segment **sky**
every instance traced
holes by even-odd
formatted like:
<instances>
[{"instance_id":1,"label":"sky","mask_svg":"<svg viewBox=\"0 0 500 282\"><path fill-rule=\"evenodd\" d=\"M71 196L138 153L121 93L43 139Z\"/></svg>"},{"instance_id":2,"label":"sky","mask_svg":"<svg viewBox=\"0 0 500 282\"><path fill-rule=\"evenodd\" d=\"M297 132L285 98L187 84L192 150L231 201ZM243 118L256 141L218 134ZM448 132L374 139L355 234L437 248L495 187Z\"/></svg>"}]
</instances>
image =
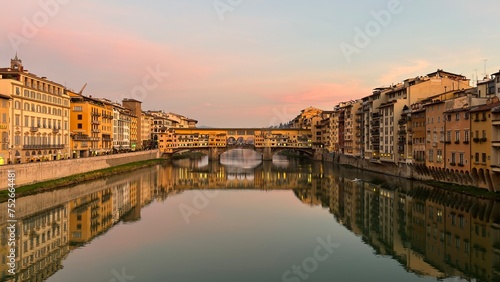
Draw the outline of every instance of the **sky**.
<instances>
[{"instance_id":1,"label":"sky","mask_svg":"<svg viewBox=\"0 0 500 282\"><path fill-rule=\"evenodd\" d=\"M439 69L464 75L473 80L500 70L498 48L500 41L499 22L500 6L494 1L453 1L371 0L349 1L321 0L204 0L108 1L44 0L2 1L3 7L0 11L0 67L7 67L17 51L25 69L78 91L87 83L83 94L120 101L124 98L133 98L142 101L143 110L162 110L181 114L199 121L198 125L217 127L267 127L291 120L303 109L311 106L330 111L337 103L370 95L374 88L430 73Z\"/></svg>"}]
</instances>

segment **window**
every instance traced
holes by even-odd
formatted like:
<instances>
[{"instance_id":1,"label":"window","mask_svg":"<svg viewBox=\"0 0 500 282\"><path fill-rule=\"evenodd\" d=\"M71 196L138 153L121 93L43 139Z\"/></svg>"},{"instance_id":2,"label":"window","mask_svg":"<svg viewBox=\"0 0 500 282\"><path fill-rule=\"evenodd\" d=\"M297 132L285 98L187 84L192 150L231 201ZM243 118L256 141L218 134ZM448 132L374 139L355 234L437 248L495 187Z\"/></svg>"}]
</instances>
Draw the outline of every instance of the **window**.
<instances>
[{"instance_id":1,"label":"window","mask_svg":"<svg viewBox=\"0 0 500 282\"><path fill-rule=\"evenodd\" d=\"M447 131L447 134L446 141L451 142L451 131Z\"/></svg>"},{"instance_id":2,"label":"window","mask_svg":"<svg viewBox=\"0 0 500 282\"><path fill-rule=\"evenodd\" d=\"M486 163L486 153L482 153L482 162L485 163Z\"/></svg>"},{"instance_id":3,"label":"window","mask_svg":"<svg viewBox=\"0 0 500 282\"><path fill-rule=\"evenodd\" d=\"M479 162L479 154L477 151L475 154L475 162Z\"/></svg>"},{"instance_id":4,"label":"window","mask_svg":"<svg viewBox=\"0 0 500 282\"><path fill-rule=\"evenodd\" d=\"M460 132L458 129L455 133L455 142L459 142L460 140Z\"/></svg>"},{"instance_id":5,"label":"window","mask_svg":"<svg viewBox=\"0 0 500 282\"><path fill-rule=\"evenodd\" d=\"M465 130L464 133L464 142L469 142L470 138L469 134L469 130Z\"/></svg>"},{"instance_id":6,"label":"window","mask_svg":"<svg viewBox=\"0 0 500 282\"><path fill-rule=\"evenodd\" d=\"M78 129L82 129L82 123L78 123L77 126Z\"/></svg>"},{"instance_id":7,"label":"window","mask_svg":"<svg viewBox=\"0 0 500 282\"><path fill-rule=\"evenodd\" d=\"M429 151L429 156L428 159L429 157L429 162L433 162L433 151L431 148Z\"/></svg>"},{"instance_id":8,"label":"window","mask_svg":"<svg viewBox=\"0 0 500 282\"><path fill-rule=\"evenodd\" d=\"M442 150L437 150L437 153L436 160L438 163L442 163L443 159L442 152Z\"/></svg>"},{"instance_id":9,"label":"window","mask_svg":"<svg viewBox=\"0 0 500 282\"><path fill-rule=\"evenodd\" d=\"M456 154L457 153L453 152L451 154L451 164L456 164Z\"/></svg>"},{"instance_id":10,"label":"window","mask_svg":"<svg viewBox=\"0 0 500 282\"><path fill-rule=\"evenodd\" d=\"M82 115L80 114L78 114L77 117L78 120L82 120ZM319 133L320 133L320 132L319 131Z\"/></svg>"},{"instance_id":11,"label":"window","mask_svg":"<svg viewBox=\"0 0 500 282\"><path fill-rule=\"evenodd\" d=\"M460 160L459 164L463 165L464 163L464 153L459 153L459 162Z\"/></svg>"},{"instance_id":12,"label":"window","mask_svg":"<svg viewBox=\"0 0 500 282\"><path fill-rule=\"evenodd\" d=\"M486 138L486 130L483 130L482 133L482 138Z\"/></svg>"},{"instance_id":13,"label":"window","mask_svg":"<svg viewBox=\"0 0 500 282\"><path fill-rule=\"evenodd\" d=\"M82 110L82 106L74 106L73 111L77 112L81 112Z\"/></svg>"},{"instance_id":14,"label":"window","mask_svg":"<svg viewBox=\"0 0 500 282\"><path fill-rule=\"evenodd\" d=\"M2 115L2 123L7 123L7 115L8 114L4 113Z\"/></svg>"},{"instance_id":15,"label":"window","mask_svg":"<svg viewBox=\"0 0 500 282\"><path fill-rule=\"evenodd\" d=\"M459 121L460 119L460 113L456 113L456 121Z\"/></svg>"},{"instance_id":16,"label":"window","mask_svg":"<svg viewBox=\"0 0 500 282\"><path fill-rule=\"evenodd\" d=\"M24 122L24 126L28 127L29 125L29 116L25 116L24 118L25 118Z\"/></svg>"}]
</instances>

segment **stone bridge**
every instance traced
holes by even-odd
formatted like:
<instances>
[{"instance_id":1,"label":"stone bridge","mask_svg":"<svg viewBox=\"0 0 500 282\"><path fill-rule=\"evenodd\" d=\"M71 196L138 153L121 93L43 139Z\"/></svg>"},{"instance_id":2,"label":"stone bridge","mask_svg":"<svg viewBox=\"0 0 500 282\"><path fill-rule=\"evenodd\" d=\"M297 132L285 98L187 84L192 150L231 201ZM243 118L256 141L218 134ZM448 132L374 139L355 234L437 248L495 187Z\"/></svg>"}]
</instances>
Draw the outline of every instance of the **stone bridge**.
<instances>
[{"instance_id":1,"label":"stone bridge","mask_svg":"<svg viewBox=\"0 0 500 282\"><path fill-rule=\"evenodd\" d=\"M230 150L243 148L253 150L262 154L262 160L272 160L272 156L279 151L290 150L306 155L313 159L321 159L321 152L313 147L311 130L301 129L279 129L235 128L217 129L213 128L172 128L164 133L159 134L158 143L158 148L163 155L169 156L182 151L202 152L208 156L210 160L218 160L221 154Z\"/></svg>"}]
</instances>

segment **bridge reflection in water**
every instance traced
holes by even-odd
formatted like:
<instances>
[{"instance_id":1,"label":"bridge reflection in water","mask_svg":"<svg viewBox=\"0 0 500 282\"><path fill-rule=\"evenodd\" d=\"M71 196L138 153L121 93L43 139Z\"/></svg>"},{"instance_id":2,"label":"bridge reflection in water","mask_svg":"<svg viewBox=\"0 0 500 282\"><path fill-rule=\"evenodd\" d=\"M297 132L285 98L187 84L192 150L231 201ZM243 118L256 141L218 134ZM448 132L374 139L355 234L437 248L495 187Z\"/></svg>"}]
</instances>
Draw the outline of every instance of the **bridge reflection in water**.
<instances>
[{"instance_id":1,"label":"bridge reflection in water","mask_svg":"<svg viewBox=\"0 0 500 282\"><path fill-rule=\"evenodd\" d=\"M334 219L373 248L376 254L392 258L409 272L437 278L462 276L488 281L500 281L500 203L493 200L481 199L435 189L409 181L341 168L308 163L287 162L282 160L260 163L255 166L243 167L234 164L224 165L201 159L197 161L181 161L169 166L159 166L84 184L75 187L18 199L16 209L18 234L16 238L18 277L6 277L8 268L4 262L0 267L4 281L44 281L62 268L63 262L73 250L91 242L95 238L104 234L120 222L135 222L141 220L141 209L157 201L161 202L186 190L199 189L259 189L263 190L290 189L303 204L314 206L322 206L332 214ZM2 257L7 255L7 220L5 213L1 213ZM6 210L6 203L1 203L0 209Z\"/></svg>"}]
</instances>

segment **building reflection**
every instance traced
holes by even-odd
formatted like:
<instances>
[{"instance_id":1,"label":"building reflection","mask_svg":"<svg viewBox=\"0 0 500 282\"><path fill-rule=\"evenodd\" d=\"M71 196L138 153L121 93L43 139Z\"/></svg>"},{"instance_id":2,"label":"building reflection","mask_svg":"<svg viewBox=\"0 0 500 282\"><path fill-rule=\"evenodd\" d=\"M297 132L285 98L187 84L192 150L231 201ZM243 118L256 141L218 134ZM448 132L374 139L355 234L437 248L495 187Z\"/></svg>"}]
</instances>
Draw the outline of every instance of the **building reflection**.
<instances>
[{"instance_id":1,"label":"building reflection","mask_svg":"<svg viewBox=\"0 0 500 282\"><path fill-rule=\"evenodd\" d=\"M500 281L500 203L432 188L405 180L326 166L319 163L277 162L264 162L254 167L241 166L236 163L219 164L202 160L191 162L182 161L173 165L152 167L134 172L88 183L65 189L18 199L16 206L17 225L16 248L17 276L7 277L8 233L5 214L0 214L2 264L0 268L3 281L43 281L62 268L62 262L72 250L88 243L121 222L134 222L141 219L141 209L156 201L161 202L174 195L193 189L256 189L263 190L290 189L303 204L310 206L321 206L333 214L333 218L374 249L375 254L390 257L398 261L407 271L440 279L451 277L477 278L482 281ZM0 209L7 210L6 203L1 203Z\"/></svg>"},{"instance_id":2,"label":"building reflection","mask_svg":"<svg viewBox=\"0 0 500 282\"><path fill-rule=\"evenodd\" d=\"M306 203L327 206L336 220L373 248L376 254L392 257L409 271L420 275L434 277L440 279L455 277L460 277L482 281L500 281L500 203L494 200L484 199L432 188L425 185L399 179L394 183L383 181L380 185L366 182L351 176L344 176L338 171L328 171L318 176L321 180L319 185L313 185L310 192L295 191L299 199L303 199L303 194L308 194L312 200ZM322 195L328 195L327 199Z\"/></svg>"},{"instance_id":3,"label":"building reflection","mask_svg":"<svg viewBox=\"0 0 500 282\"><path fill-rule=\"evenodd\" d=\"M163 169L159 166L129 173L125 179L121 176L111 177L105 180L97 181L58 191L59 195L54 198L53 193L36 194L35 199L28 197L18 199L16 206L21 212L17 218L16 228L18 232L15 239L16 261L16 276L9 276L6 258L9 248L6 218L0 218L1 238L1 253L3 260L0 269L3 281L44 281L62 268L62 262L72 250L88 243L98 236L106 232L116 224L120 222L131 222L139 220L141 216L141 209L151 203L156 199L164 199L168 193L165 189L165 185L160 182ZM40 209L26 208L34 202L42 203ZM2 203L0 207L7 210L6 203Z\"/></svg>"}]
</instances>

